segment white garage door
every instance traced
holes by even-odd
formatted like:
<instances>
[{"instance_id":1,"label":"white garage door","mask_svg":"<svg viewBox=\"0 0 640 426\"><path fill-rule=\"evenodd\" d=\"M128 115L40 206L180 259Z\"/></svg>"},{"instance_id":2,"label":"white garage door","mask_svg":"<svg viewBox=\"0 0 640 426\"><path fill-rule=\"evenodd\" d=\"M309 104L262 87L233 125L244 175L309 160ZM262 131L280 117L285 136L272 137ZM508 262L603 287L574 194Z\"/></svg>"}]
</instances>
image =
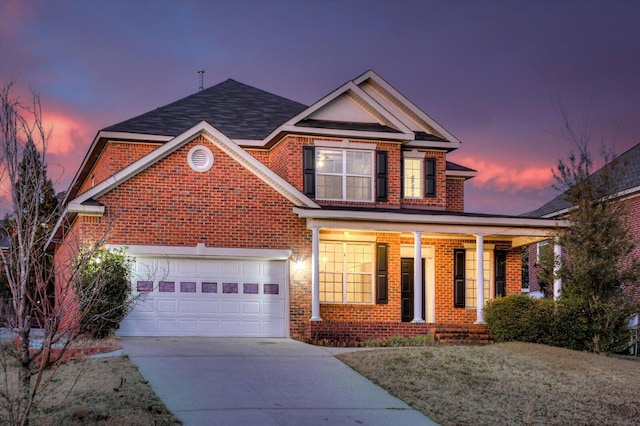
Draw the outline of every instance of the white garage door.
<instances>
[{"instance_id":1,"label":"white garage door","mask_svg":"<svg viewBox=\"0 0 640 426\"><path fill-rule=\"evenodd\" d=\"M131 313L122 321L118 334L125 336L176 336L287 337L286 316L286 298L287 286L286 261L189 259L157 257L137 257L132 283L134 296L141 296Z\"/></svg>"}]
</instances>

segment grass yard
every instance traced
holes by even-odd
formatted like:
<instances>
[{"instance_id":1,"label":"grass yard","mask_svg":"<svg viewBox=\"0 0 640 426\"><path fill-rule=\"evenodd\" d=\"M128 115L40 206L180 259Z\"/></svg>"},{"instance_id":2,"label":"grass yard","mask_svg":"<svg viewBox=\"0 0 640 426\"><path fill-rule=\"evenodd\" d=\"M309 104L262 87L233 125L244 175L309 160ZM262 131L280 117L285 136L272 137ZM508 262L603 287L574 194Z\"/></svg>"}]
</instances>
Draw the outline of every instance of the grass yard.
<instances>
[{"instance_id":1,"label":"grass yard","mask_svg":"<svg viewBox=\"0 0 640 426\"><path fill-rule=\"evenodd\" d=\"M55 377L43 388L32 412L30 425L132 425L177 425L181 424L167 409L140 374L136 366L125 356L71 361L60 366L55 373ZM0 424L7 424L7 412L0 407ZM0 369L0 383L4 383L4 375Z\"/></svg>"},{"instance_id":2,"label":"grass yard","mask_svg":"<svg viewBox=\"0 0 640 426\"><path fill-rule=\"evenodd\" d=\"M506 425L523 424L640 425L640 360L611 357L540 345L513 342L483 346L438 346L411 348L389 348L341 354L339 358L359 372L442 425Z\"/></svg>"}]
</instances>

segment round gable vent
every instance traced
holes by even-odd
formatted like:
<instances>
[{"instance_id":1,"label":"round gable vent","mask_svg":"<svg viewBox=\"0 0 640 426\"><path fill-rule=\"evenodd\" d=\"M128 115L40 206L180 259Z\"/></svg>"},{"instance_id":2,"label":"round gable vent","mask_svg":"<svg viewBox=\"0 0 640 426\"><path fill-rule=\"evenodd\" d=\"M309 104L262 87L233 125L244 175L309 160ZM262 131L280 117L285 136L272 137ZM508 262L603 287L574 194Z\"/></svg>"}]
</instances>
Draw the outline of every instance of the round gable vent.
<instances>
[{"instance_id":1,"label":"round gable vent","mask_svg":"<svg viewBox=\"0 0 640 426\"><path fill-rule=\"evenodd\" d=\"M188 158L188 162L191 168L196 171L201 172L205 172L211 169L214 161L214 156L210 149L204 146L195 146L189 151Z\"/></svg>"}]
</instances>

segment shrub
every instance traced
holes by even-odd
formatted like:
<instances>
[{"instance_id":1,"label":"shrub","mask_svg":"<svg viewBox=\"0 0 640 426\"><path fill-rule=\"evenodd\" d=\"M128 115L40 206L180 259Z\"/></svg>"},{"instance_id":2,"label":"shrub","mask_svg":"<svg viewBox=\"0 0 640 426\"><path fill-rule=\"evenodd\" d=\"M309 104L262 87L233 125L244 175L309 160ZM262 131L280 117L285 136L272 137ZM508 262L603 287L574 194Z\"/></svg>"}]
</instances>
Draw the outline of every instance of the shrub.
<instances>
[{"instance_id":1,"label":"shrub","mask_svg":"<svg viewBox=\"0 0 640 426\"><path fill-rule=\"evenodd\" d=\"M91 256L83 265L79 279L76 283L76 290L79 295L78 299L83 305L79 307L81 315L80 324L82 330L88 332L95 338L102 338L111 334L118 328L121 321L128 312L129 306L127 300L131 292L130 278L133 259L129 257L121 250L115 250L99 249L92 253L80 253L81 256Z\"/></svg>"},{"instance_id":2,"label":"shrub","mask_svg":"<svg viewBox=\"0 0 640 426\"><path fill-rule=\"evenodd\" d=\"M553 325L553 302L545 299L534 299L524 295L513 295L507 297L499 298L489 301L485 308L485 316L492 339L497 342L516 340L526 342L549 343Z\"/></svg>"},{"instance_id":3,"label":"shrub","mask_svg":"<svg viewBox=\"0 0 640 426\"><path fill-rule=\"evenodd\" d=\"M492 339L498 342L515 340L525 342L547 344L577 350L616 352L626 349L629 344L629 334L628 327L631 309L623 309L618 306L596 302L592 299L586 299L575 297L564 297L558 302L548 299L532 299L525 295L515 295L489 301L485 309L485 315Z\"/></svg>"}]
</instances>

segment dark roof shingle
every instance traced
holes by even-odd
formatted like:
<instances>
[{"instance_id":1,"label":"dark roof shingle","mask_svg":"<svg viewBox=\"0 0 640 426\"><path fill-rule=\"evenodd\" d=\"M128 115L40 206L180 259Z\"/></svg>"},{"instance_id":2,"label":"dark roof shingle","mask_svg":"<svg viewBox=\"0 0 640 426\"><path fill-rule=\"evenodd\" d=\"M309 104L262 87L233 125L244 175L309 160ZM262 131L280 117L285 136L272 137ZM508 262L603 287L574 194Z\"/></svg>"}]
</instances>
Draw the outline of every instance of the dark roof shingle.
<instances>
[{"instance_id":1,"label":"dark roof shingle","mask_svg":"<svg viewBox=\"0 0 640 426\"><path fill-rule=\"evenodd\" d=\"M203 120L207 122L232 139L263 139L276 128L305 109L305 105L233 80L229 79L220 83L167 105L103 129L104 131L123 132L172 136L176 136Z\"/></svg>"},{"instance_id":2,"label":"dark roof shingle","mask_svg":"<svg viewBox=\"0 0 640 426\"><path fill-rule=\"evenodd\" d=\"M635 187L640 186L640 143L639 143L612 161L613 164L622 164L624 172L617 186L612 190L612 194L616 194L630 189ZM570 203L565 200L564 193L559 195L541 207L535 210L521 215L528 217L543 217L547 215L561 211L570 207ZM592 174L593 177L597 177L601 169ZM609 163L602 168L609 167Z\"/></svg>"}]
</instances>

